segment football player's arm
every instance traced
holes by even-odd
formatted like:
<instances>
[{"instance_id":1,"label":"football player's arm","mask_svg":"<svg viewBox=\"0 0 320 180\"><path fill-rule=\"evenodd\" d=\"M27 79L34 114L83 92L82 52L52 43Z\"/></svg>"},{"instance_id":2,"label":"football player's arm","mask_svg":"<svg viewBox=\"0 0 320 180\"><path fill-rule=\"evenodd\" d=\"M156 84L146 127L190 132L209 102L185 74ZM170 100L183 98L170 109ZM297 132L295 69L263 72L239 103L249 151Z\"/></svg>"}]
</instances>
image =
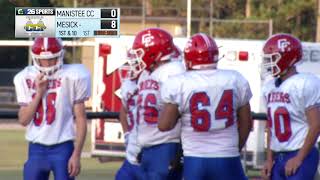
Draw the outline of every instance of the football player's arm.
<instances>
[{"instance_id":1,"label":"football player's arm","mask_svg":"<svg viewBox=\"0 0 320 180\"><path fill-rule=\"evenodd\" d=\"M304 160L311 150L315 145L315 143L319 135L320 129L320 114L319 107L314 107L306 109L306 113L307 119L309 125L309 129L308 131L302 147L298 152L296 156L288 160L285 166L285 172L286 176L290 176L296 173L296 172Z\"/></svg>"},{"instance_id":2,"label":"football player's arm","mask_svg":"<svg viewBox=\"0 0 320 180\"><path fill-rule=\"evenodd\" d=\"M240 152L246 142L252 127L252 121L251 112L251 108L249 103L246 104L242 106L237 110L238 122L239 140L239 150Z\"/></svg>"},{"instance_id":3,"label":"football player's arm","mask_svg":"<svg viewBox=\"0 0 320 180\"><path fill-rule=\"evenodd\" d=\"M285 173L288 177L289 176L296 173L297 169L299 168L303 161L315 145L315 143L319 135L320 131L320 95L319 91L320 85L320 81L318 78L312 77L314 78L306 79L306 80L304 84L304 88L302 90L303 93L301 97L301 101L306 115L308 126L309 128L303 144L296 156L288 160L285 167Z\"/></svg>"},{"instance_id":4,"label":"football player's arm","mask_svg":"<svg viewBox=\"0 0 320 180\"><path fill-rule=\"evenodd\" d=\"M158 121L158 129L161 131L168 131L174 128L177 123L178 119L180 115L181 101L182 97L181 96L181 91L180 89L182 81L178 76L175 76L168 78L161 88L161 102L163 103L163 107L160 113Z\"/></svg>"},{"instance_id":5,"label":"football player's arm","mask_svg":"<svg viewBox=\"0 0 320 180\"><path fill-rule=\"evenodd\" d=\"M180 113L179 112L178 105L170 103L165 103L162 111L159 118L158 127L160 131L168 131L174 128L177 123L177 121L179 117Z\"/></svg>"},{"instance_id":6,"label":"football player's arm","mask_svg":"<svg viewBox=\"0 0 320 180\"><path fill-rule=\"evenodd\" d=\"M273 153L270 147L271 135L271 131L269 126L267 129L267 160L271 162L273 162Z\"/></svg>"},{"instance_id":7,"label":"football player's arm","mask_svg":"<svg viewBox=\"0 0 320 180\"><path fill-rule=\"evenodd\" d=\"M315 106L315 107L307 109L306 112L307 119L309 126L309 130L307 134L306 138L302 147L298 152L297 156L301 162L303 161L312 148L313 148L318 137L320 132L320 108L319 106Z\"/></svg>"},{"instance_id":8,"label":"football player's arm","mask_svg":"<svg viewBox=\"0 0 320 180\"><path fill-rule=\"evenodd\" d=\"M127 114L128 112L125 106L122 105L121 109L120 110L119 116L119 120L121 124L123 131L124 135L125 145L127 146L129 142L129 130L128 126L129 127L127 119Z\"/></svg>"},{"instance_id":9,"label":"football player's arm","mask_svg":"<svg viewBox=\"0 0 320 180\"><path fill-rule=\"evenodd\" d=\"M270 148L270 142L271 138L270 135L271 137L270 127L267 127L267 148L266 161L263 168L261 172L262 174L262 178L267 179L269 179L270 178L273 164L273 153L271 149Z\"/></svg>"},{"instance_id":10,"label":"football player's arm","mask_svg":"<svg viewBox=\"0 0 320 180\"><path fill-rule=\"evenodd\" d=\"M36 78L35 82L36 86L36 92L34 97L30 103L26 105L22 105L20 108L18 112L18 120L21 125L26 126L31 122L34 117L37 110L39 104L42 99L43 96L47 89L48 81L48 80L44 78L44 74L39 74Z\"/></svg>"},{"instance_id":11,"label":"football player's arm","mask_svg":"<svg viewBox=\"0 0 320 180\"><path fill-rule=\"evenodd\" d=\"M70 159L68 169L69 175L73 177L78 175L80 172L80 167L81 169L80 162L81 154L84 144L86 136L87 130L87 120L85 110L85 106L84 102L79 102L74 105L73 109L75 117L76 133L75 143L74 150Z\"/></svg>"},{"instance_id":12,"label":"football player's arm","mask_svg":"<svg viewBox=\"0 0 320 180\"><path fill-rule=\"evenodd\" d=\"M298 152L297 157L300 161L303 161L312 148L313 148L318 137L320 132L320 95L319 91L320 85L320 80L314 77L309 79L305 82L303 91L304 93L302 97L303 97L304 107L308 125L309 125L309 129L306 136L304 143L302 147Z\"/></svg>"},{"instance_id":13,"label":"football player's arm","mask_svg":"<svg viewBox=\"0 0 320 180\"><path fill-rule=\"evenodd\" d=\"M42 96L38 94L36 94L30 104L26 105L21 105L18 112L18 120L21 125L26 126L31 122L34 117L37 110L38 105L42 98Z\"/></svg>"},{"instance_id":14,"label":"football player's arm","mask_svg":"<svg viewBox=\"0 0 320 180\"><path fill-rule=\"evenodd\" d=\"M251 110L250 103L249 103L252 96L252 94L249 83L248 82L240 73L236 72L235 71L233 75L237 80L237 81L236 85L238 94L237 92L236 98L238 102L237 111L238 124L239 140L238 149L239 147L239 152L241 151L246 142L252 127L252 123Z\"/></svg>"},{"instance_id":15,"label":"football player's arm","mask_svg":"<svg viewBox=\"0 0 320 180\"><path fill-rule=\"evenodd\" d=\"M128 132L128 126L127 117L127 113L128 113L126 108L123 106L120 108L119 116L119 120L120 122L124 133Z\"/></svg>"}]
</instances>

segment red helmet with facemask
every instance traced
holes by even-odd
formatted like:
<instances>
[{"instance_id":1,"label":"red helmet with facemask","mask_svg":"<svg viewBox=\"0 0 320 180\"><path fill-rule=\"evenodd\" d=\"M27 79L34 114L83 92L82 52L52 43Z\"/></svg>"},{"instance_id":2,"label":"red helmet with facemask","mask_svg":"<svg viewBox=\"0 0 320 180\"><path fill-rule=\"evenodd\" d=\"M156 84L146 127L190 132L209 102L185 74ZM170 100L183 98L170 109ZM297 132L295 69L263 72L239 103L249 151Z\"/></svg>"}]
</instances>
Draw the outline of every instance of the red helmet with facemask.
<instances>
[{"instance_id":1,"label":"red helmet with facemask","mask_svg":"<svg viewBox=\"0 0 320 180\"><path fill-rule=\"evenodd\" d=\"M132 50L137 57L136 61L142 61L145 65L145 69L149 70L150 71L154 65L161 61L170 60L171 57L174 53L175 47L172 36L166 31L162 29L158 28L149 28L144 30L143 30L138 33L135 38L132 46Z\"/></svg>"},{"instance_id":2,"label":"red helmet with facemask","mask_svg":"<svg viewBox=\"0 0 320 180\"><path fill-rule=\"evenodd\" d=\"M32 46L31 54L33 61L34 66L41 72L47 75L51 75L60 68L62 67L63 61L64 52L62 43L61 39L52 37L39 37L35 38L34 43ZM43 60L57 60L56 64L52 66L48 67L42 67L39 61L40 59Z\"/></svg>"},{"instance_id":3,"label":"red helmet with facemask","mask_svg":"<svg viewBox=\"0 0 320 180\"><path fill-rule=\"evenodd\" d=\"M300 40L289 34L276 34L272 36L265 42L265 43L263 47L263 60L262 65L263 71L263 75L267 74L271 74L272 76L276 76L280 75L284 73L292 66L301 60L303 52L302 51L302 46Z\"/></svg>"}]
</instances>

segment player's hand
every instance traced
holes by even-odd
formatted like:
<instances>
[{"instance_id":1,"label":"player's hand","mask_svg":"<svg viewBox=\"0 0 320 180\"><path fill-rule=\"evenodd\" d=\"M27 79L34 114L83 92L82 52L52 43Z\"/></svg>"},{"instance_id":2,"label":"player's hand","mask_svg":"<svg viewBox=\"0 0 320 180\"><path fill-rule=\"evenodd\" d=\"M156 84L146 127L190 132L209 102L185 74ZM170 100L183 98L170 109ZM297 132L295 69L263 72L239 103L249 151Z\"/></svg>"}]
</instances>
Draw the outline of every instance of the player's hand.
<instances>
[{"instance_id":1,"label":"player's hand","mask_svg":"<svg viewBox=\"0 0 320 180\"><path fill-rule=\"evenodd\" d=\"M267 160L264 165L263 169L261 171L261 175L263 179L268 180L271 178L272 168L273 164L272 160Z\"/></svg>"},{"instance_id":2,"label":"player's hand","mask_svg":"<svg viewBox=\"0 0 320 180\"><path fill-rule=\"evenodd\" d=\"M48 86L48 81L44 74L42 73L40 73L36 78L35 82L36 88L37 93L42 97L46 91Z\"/></svg>"},{"instance_id":3,"label":"player's hand","mask_svg":"<svg viewBox=\"0 0 320 180\"><path fill-rule=\"evenodd\" d=\"M73 153L70 159L69 158L68 167L68 172L70 177L74 177L76 176L80 173L81 169L80 156L77 155Z\"/></svg>"},{"instance_id":4,"label":"player's hand","mask_svg":"<svg viewBox=\"0 0 320 180\"><path fill-rule=\"evenodd\" d=\"M290 176L294 175L302 163L302 160L296 156L288 160L285 166L285 174L286 176Z\"/></svg>"}]
</instances>

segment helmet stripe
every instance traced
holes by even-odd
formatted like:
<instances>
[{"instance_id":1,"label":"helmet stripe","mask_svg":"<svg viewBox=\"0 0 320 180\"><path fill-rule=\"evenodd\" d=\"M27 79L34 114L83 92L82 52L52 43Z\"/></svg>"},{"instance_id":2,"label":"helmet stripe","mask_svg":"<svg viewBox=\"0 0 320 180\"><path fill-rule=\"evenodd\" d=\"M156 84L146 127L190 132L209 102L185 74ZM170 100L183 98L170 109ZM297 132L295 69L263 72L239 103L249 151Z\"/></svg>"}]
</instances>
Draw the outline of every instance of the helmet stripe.
<instances>
[{"instance_id":1,"label":"helmet stripe","mask_svg":"<svg viewBox=\"0 0 320 180\"><path fill-rule=\"evenodd\" d=\"M45 37L44 36L43 41L45 51L49 50L48 49L48 39L49 38Z\"/></svg>"},{"instance_id":2,"label":"helmet stripe","mask_svg":"<svg viewBox=\"0 0 320 180\"><path fill-rule=\"evenodd\" d=\"M204 40L208 48L209 46L210 48L210 44L211 44L209 39L208 36L202 33L199 33Z\"/></svg>"}]
</instances>

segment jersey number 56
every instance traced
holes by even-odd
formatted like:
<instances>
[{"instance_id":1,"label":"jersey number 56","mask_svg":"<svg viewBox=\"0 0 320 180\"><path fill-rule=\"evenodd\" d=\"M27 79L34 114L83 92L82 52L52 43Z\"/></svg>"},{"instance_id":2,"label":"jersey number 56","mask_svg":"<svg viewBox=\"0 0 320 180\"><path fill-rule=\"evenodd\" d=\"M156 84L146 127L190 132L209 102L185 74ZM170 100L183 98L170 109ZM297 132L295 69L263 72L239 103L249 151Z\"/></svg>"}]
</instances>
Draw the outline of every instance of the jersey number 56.
<instances>
[{"instance_id":1,"label":"jersey number 56","mask_svg":"<svg viewBox=\"0 0 320 180\"><path fill-rule=\"evenodd\" d=\"M55 119L56 110L55 108L56 95L55 91L54 93L49 93L45 98L45 106L47 107L44 107L42 100L38 105L37 110L34 117L34 124L37 126L41 125L42 122L44 117L43 116L45 112L46 116L46 121L48 125L52 124L52 123ZM44 109L46 110L44 113ZM34 97L35 93L33 96Z\"/></svg>"}]
</instances>

